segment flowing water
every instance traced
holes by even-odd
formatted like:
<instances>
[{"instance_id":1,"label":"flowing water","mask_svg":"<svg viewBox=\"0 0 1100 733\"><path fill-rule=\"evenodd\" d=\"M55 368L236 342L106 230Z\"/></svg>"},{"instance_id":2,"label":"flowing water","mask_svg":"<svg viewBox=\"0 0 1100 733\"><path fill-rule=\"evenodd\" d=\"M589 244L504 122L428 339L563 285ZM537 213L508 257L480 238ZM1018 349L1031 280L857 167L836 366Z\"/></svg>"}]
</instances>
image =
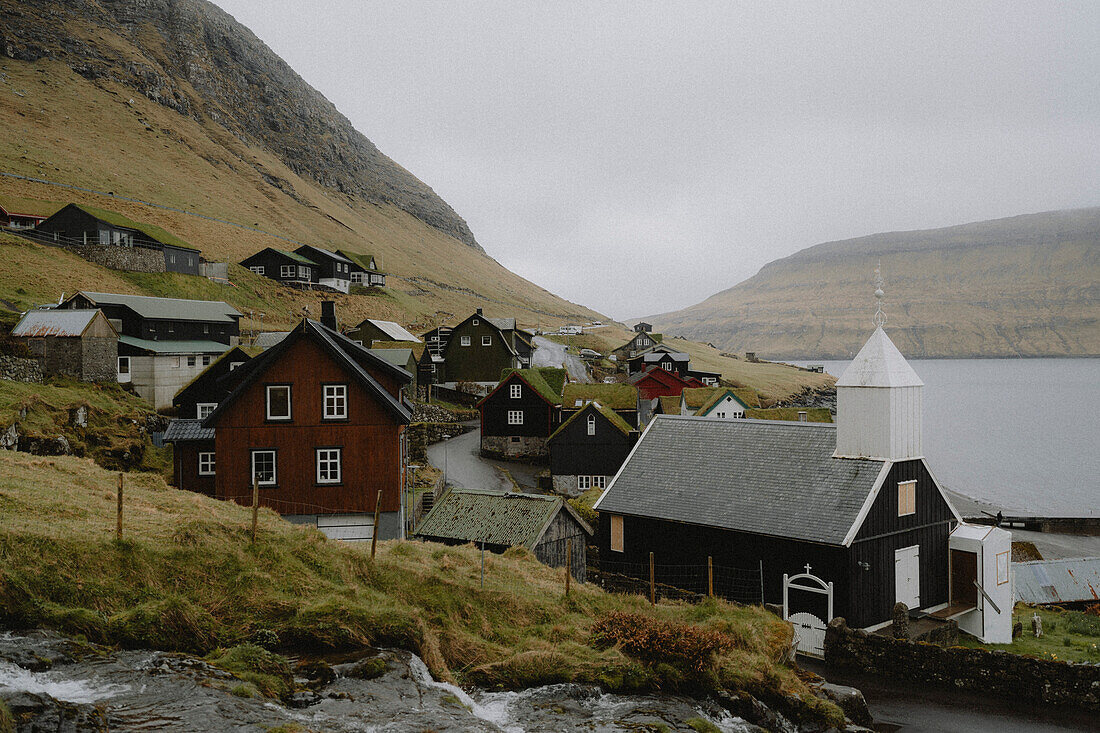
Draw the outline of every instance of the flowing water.
<instances>
[{"instance_id":1,"label":"flowing water","mask_svg":"<svg viewBox=\"0 0 1100 733\"><path fill-rule=\"evenodd\" d=\"M997 359L913 360L909 362L925 384L923 395L924 412L923 433L925 454L933 472L946 488L988 502L1008 513L1025 513L1044 516L1100 516L1100 359ZM840 376L850 361L818 361L830 375Z\"/></svg>"},{"instance_id":2,"label":"flowing water","mask_svg":"<svg viewBox=\"0 0 1100 733\"><path fill-rule=\"evenodd\" d=\"M201 660L183 655L144 651L107 652L99 648L82 647L49 632L0 633L0 696L17 712L36 711L42 730L58 728L50 723L61 718L77 722L75 730L94 730L103 725L113 731L260 731L294 722L307 729L341 732L469 731L475 733L523 733L527 731L624 731L647 730L691 731L687 721L700 718L729 733L745 733L755 729L714 703L667 695L610 695L591 685L557 684L515 692L468 691L433 679L423 661L415 655L398 650L375 650L366 656L381 656L388 670L379 678L367 681L350 676L358 659L333 664L334 679L295 696L291 705L232 694L241 681Z\"/></svg>"}]
</instances>

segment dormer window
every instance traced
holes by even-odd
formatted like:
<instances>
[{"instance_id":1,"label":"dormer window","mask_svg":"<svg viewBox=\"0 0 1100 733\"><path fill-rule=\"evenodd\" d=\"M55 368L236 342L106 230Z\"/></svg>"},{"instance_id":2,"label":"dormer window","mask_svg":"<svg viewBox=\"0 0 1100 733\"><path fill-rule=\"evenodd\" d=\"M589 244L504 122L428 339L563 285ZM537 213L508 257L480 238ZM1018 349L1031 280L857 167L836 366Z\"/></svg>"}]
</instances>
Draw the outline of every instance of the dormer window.
<instances>
[{"instance_id":1,"label":"dormer window","mask_svg":"<svg viewBox=\"0 0 1100 733\"><path fill-rule=\"evenodd\" d=\"M291 400L291 385L267 385L266 390L266 419L274 421L288 421L292 419Z\"/></svg>"}]
</instances>

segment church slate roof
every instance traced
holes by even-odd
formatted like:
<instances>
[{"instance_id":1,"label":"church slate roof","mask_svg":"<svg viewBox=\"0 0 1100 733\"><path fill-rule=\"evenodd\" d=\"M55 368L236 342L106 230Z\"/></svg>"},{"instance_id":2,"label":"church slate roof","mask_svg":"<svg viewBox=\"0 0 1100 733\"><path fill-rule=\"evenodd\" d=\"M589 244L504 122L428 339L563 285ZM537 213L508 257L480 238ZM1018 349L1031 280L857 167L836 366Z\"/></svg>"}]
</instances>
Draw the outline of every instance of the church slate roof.
<instances>
[{"instance_id":1,"label":"church slate roof","mask_svg":"<svg viewBox=\"0 0 1100 733\"><path fill-rule=\"evenodd\" d=\"M889 463L883 460L834 458L836 431L832 424L747 420L728 421L705 418L660 415L655 418L620 471L595 506L601 512L644 517L841 546Z\"/></svg>"}]
</instances>

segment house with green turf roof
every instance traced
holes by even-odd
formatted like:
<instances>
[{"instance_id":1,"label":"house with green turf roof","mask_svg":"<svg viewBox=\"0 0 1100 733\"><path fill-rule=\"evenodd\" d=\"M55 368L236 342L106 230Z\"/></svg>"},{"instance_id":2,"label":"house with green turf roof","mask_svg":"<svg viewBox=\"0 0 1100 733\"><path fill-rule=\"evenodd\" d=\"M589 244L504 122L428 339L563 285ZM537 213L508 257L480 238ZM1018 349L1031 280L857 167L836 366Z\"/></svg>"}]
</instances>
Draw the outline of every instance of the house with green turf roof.
<instances>
[{"instance_id":1,"label":"house with green turf roof","mask_svg":"<svg viewBox=\"0 0 1100 733\"><path fill-rule=\"evenodd\" d=\"M623 419L634 427L638 426L638 408L639 392L633 385L622 383L607 383L589 384L571 383L564 387L562 404L563 420L567 420L575 413L591 402L598 402L603 406L614 411Z\"/></svg>"},{"instance_id":2,"label":"house with green turf roof","mask_svg":"<svg viewBox=\"0 0 1100 733\"><path fill-rule=\"evenodd\" d=\"M654 347L662 342L662 334L640 331L642 332L636 332L630 340L616 349L612 350L611 355L615 356L617 361L622 362L638 355Z\"/></svg>"},{"instance_id":3,"label":"house with green turf roof","mask_svg":"<svg viewBox=\"0 0 1100 733\"><path fill-rule=\"evenodd\" d=\"M162 271L199 275L201 255L199 250L190 246L183 240L158 226L133 220L117 212L83 204L69 203L35 227L35 240L78 249L78 253L113 269L144 271ZM107 258L92 256L98 249L108 247L132 251L129 257L119 255L116 249L114 257ZM150 259L148 252L159 252Z\"/></svg>"},{"instance_id":4,"label":"house with green turf roof","mask_svg":"<svg viewBox=\"0 0 1100 733\"><path fill-rule=\"evenodd\" d=\"M47 219L65 206L62 202L47 201L4 194L0 194L0 227L17 230L31 229Z\"/></svg>"},{"instance_id":5,"label":"house with green turf roof","mask_svg":"<svg viewBox=\"0 0 1100 733\"><path fill-rule=\"evenodd\" d=\"M555 496L461 488L454 488L438 500L416 529L412 538L452 545L472 544L498 554L512 547L526 547L542 562L552 567L564 567L568 558L571 576L579 582L584 582L587 564L586 547L593 530L566 501Z\"/></svg>"},{"instance_id":6,"label":"house with green turf roof","mask_svg":"<svg viewBox=\"0 0 1100 733\"><path fill-rule=\"evenodd\" d=\"M381 271L379 260L373 255L356 253L340 249L336 253L351 261L351 284L367 287L385 287L386 273Z\"/></svg>"},{"instance_id":7,"label":"house with green turf roof","mask_svg":"<svg viewBox=\"0 0 1100 733\"><path fill-rule=\"evenodd\" d=\"M716 388L711 390L709 395L697 406L690 406L696 402L696 392L699 397L703 397L703 387L694 389L685 389L681 396L683 404L681 414L730 420L735 419L743 419L746 415L746 411L750 408L750 404L733 388Z\"/></svg>"},{"instance_id":8,"label":"house with green turf roof","mask_svg":"<svg viewBox=\"0 0 1100 733\"><path fill-rule=\"evenodd\" d=\"M321 266L302 254L272 247L268 247L239 262L240 264L255 273L269 278L289 287L301 289L313 289L320 286Z\"/></svg>"},{"instance_id":9,"label":"house with green turf roof","mask_svg":"<svg viewBox=\"0 0 1100 733\"><path fill-rule=\"evenodd\" d=\"M567 376L564 369L543 367L539 368L503 370L497 387L476 404L481 416L481 456L514 460L545 461L548 455L547 440L561 422L562 392Z\"/></svg>"},{"instance_id":10,"label":"house with green turf roof","mask_svg":"<svg viewBox=\"0 0 1100 733\"><path fill-rule=\"evenodd\" d=\"M569 416L548 439L548 444L553 491L572 498L594 488L604 489L629 455L639 436L639 431L616 411L598 401L589 401Z\"/></svg>"}]
</instances>

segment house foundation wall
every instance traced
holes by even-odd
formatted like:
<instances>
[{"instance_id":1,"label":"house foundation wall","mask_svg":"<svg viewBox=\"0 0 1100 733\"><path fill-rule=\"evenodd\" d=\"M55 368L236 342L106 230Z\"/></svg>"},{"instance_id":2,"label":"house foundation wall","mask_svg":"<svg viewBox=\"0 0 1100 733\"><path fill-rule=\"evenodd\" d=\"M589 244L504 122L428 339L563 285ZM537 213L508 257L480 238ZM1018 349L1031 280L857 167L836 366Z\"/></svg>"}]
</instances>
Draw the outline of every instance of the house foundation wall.
<instances>
[{"instance_id":1,"label":"house foundation wall","mask_svg":"<svg viewBox=\"0 0 1100 733\"><path fill-rule=\"evenodd\" d=\"M90 245L65 245L64 248L71 250L84 259L110 269L126 271L154 273L167 271L164 253L160 250L142 247L125 247L114 245Z\"/></svg>"},{"instance_id":2,"label":"house foundation wall","mask_svg":"<svg viewBox=\"0 0 1100 733\"><path fill-rule=\"evenodd\" d=\"M509 460L543 461L548 457L547 442L546 437L536 436L483 436L481 440L481 455L485 457Z\"/></svg>"}]
</instances>

